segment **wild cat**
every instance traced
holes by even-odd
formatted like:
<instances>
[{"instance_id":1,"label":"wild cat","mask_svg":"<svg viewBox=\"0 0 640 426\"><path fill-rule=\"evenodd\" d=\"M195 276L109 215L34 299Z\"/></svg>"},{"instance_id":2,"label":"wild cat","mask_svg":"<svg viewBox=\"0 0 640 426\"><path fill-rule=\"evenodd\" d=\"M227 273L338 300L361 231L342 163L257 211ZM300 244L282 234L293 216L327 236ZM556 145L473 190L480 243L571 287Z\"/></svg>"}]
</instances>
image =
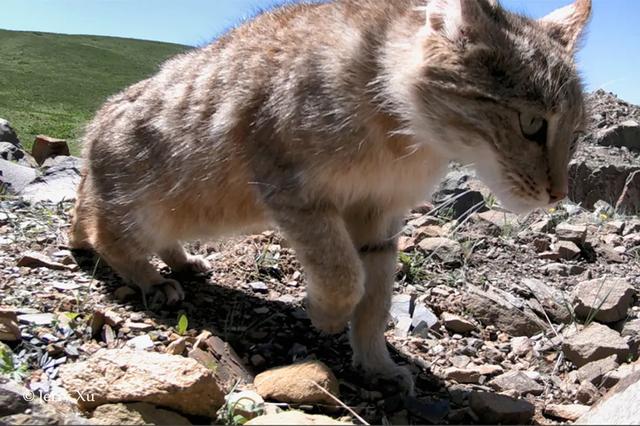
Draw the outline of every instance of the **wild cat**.
<instances>
[{"instance_id":1,"label":"wild cat","mask_svg":"<svg viewBox=\"0 0 640 426\"><path fill-rule=\"evenodd\" d=\"M211 266L203 259L186 254L182 242L253 229L273 222L293 245L306 273L308 314L316 328L334 334L349 326L355 364L371 375L398 379L410 390L412 377L390 359L384 340L396 261L396 241L405 213L425 198L453 160L475 166L479 175L508 207L519 213L559 201L567 195L567 166L575 139L583 125L585 111L581 84L573 57L591 11L591 0L580 0L537 21L507 11L494 0L337 0L325 3L289 5L264 14L231 31L207 47L185 53L165 63L158 74L109 99L86 130L84 155L86 162L70 235L73 248L93 248L122 278L136 284L145 293L160 287L172 304L185 298L180 283L162 276L148 260L155 253L175 271L207 271Z\"/></svg>"}]
</instances>

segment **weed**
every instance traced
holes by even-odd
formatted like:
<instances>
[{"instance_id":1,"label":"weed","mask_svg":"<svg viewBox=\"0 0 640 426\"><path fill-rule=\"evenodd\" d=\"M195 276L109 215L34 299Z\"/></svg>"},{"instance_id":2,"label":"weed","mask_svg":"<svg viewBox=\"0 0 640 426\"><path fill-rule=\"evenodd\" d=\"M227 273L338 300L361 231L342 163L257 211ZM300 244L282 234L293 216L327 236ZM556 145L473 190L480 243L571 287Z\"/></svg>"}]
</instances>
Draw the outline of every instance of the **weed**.
<instances>
[{"instance_id":1,"label":"weed","mask_svg":"<svg viewBox=\"0 0 640 426\"><path fill-rule=\"evenodd\" d=\"M0 376L6 377L12 380L20 382L26 377L27 369L26 365L21 363L15 358L13 353L10 348L2 343L0 343Z\"/></svg>"},{"instance_id":2,"label":"weed","mask_svg":"<svg viewBox=\"0 0 640 426\"><path fill-rule=\"evenodd\" d=\"M187 316L184 314L180 314L179 316L177 325L176 330L179 335L184 336L187 331L189 322Z\"/></svg>"}]
</instances>

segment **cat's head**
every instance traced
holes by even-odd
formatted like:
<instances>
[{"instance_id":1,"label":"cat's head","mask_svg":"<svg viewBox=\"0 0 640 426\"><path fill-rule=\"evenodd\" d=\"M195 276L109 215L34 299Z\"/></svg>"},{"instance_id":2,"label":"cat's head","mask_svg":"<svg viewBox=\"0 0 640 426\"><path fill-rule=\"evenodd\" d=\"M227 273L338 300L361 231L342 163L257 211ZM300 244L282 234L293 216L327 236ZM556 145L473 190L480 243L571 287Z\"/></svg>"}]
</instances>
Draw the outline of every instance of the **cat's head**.
<instances>
[{"instance_id":1,"label":"cat's head","mask_svg":"<svg viewBox=\"0 0 640 426\"><path fill-rule=\"evenodd\" d=\"M420 47L423 67L417 92L426 130L435 134L441 149L451 158L467 163L473 163L479 175L496 194L505 206L516 212L524 212L552 204L566 197L568 190L568 163L575 148L575 143L584 126L585 112L582 84L575 66L575 52L591 12L591 0L580 0L538 21L505 11L495 0L429 0L427 7L427 21Z\"/></svg>"}]
</instances>

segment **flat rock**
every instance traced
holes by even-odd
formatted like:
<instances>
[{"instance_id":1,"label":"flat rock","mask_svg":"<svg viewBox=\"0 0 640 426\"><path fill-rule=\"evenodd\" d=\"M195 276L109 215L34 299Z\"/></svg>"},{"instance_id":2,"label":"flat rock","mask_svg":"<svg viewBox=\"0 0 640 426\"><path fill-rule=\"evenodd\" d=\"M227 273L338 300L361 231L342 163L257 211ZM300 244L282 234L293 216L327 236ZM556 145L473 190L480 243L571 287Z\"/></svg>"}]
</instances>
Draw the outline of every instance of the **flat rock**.
<instances>
[{"instance_id":1,"label":"flat rock","mask_svg":"<svg viewBox=\"0 0 640 426\"><path fill-rule=\"evenodd\" d=\"M473 411L484 424L529 424L535 412L535 406L526 400L520 400L504 395L486 392L480 392L476 391L471 393L469 400L470 406Z\"/></svg>"},{"instance_id":2,"label":"flat rock","mask_svg":"<svg viewBox=\"0 0 640 426\"><path fill-rule=\"evenodd\" d=\"M441 316L442 321L446 329L454 333L458 333L463 334L469 333L477 329L476 325L472 322L460 316L453 314L445 312Z\"/></svg>"},{"instance_id":3,"label":"flat rock","mask_svg":"<svg viewBox=\"0 0 640 426\"><path fill-rule=\"evenodd\" d=\"M46 161L43 166L43 174L35 179L28 185L21 190L19 194L21 198L32 203L43 202L47 202L58 203L65 200L75 200L77 188L80 182L80 178L81 160L75 157L66 157L60 156Z\"/></svg>"},{"instance_id":4,"label":"flat rock","mask_svg":"<svg viewBox=\"0 0 640 426\"><path fill-rule=\"evenodd\" d=\"M501 229L503 229L508 226L515 226L519 224L518 216L512 213L493 210L489 211L481 213L479 213L478 217L484 220L493 224Z\"/></svg>"},{"instance_id":5,"label":"flat rock","mask_svg":"<svg viewBox=\"0 0 640 426\"><path fill-rule=\"evenodd\" d=\"M224 402L224 395L212 371L202 366L192 359L164 354L142 351L132 351L127 349L99 350L87 361L61 366L59 373L64 388L72 395L79 394L92 396L78 401L82 408L89 409L109 403L130 402L145 402L172 409L185 414L213 417Z\"/></svg>"},{"instance_id":6,"label":"flat rock","mask_svg":"<svg viewBox=\"0 0 640 426\"><path fill-rule=\"evenodd\" d=\"M568 421L574 421L578 420L581 416L585 415L590 409L590 407L585 405L577 404L559 405L561 404L546 404L543 411L546 417L550 417L561 420Z\"/></svg>"},{"instance_id":7,"label":"flat rock","mask_svg":"<svg viewBox=\"0 0 640 426\"><path fill-rule=\"evenodd\" d=\"M453 266L461 264L462 256L462 246L456 241L446 238L425 238L419 243L419 247L424 253L437 259L444 263L444 264Z\"/></svg>"},{"instance_id":8,"label":"flat rock","mask_svg":"<svg viewBox=\"0 0 640 426\"><path fill-rule=\"evenodd\" d=\"M617 355L612 355L612 356L596 361L594 361L584 365L577 370L577 377L582 382L586 381L592 383L597 386L601 386L605 375L610 372L618 368Z\"/></svg>"},{"instance_id":9,"label":"flat rock","mask_svg":"<svg viewBox=\"0 0 640 426\"><path fill-rule=\"evenodd\" d=\"M445 379L455 381L459 383L468 384L476 384L480 382L481 374L477 369L467 368L461 368L451 367L444 370L443 374Z\"/></svg>"},{"instance_id":10,"label":"flat rock","mask_svg":"<svg viewBox=\"0 0 640 426\"><path fill-rule=\"evenodd\" d=\"M630 350L629 346L624 338L617 332L606 326L597 323L593 323L568 338L564 342L562 348L566 358L573 362L576 366L581 367L588 363L606 358L615 355L618 362L624 362L629 354Z\"/></svg>"},{"instance_id":11,"label":"flat rock","mask_svg":"<svg viewBox=\"0 0 640 426\"><path fill-rule=\"evenodd\" d=\"M0 159L0 187L10 194L18 194L36 178L38 174L36 170L32 168L19 165L7 160Z\"/></svg>"},{"instance_id":12,"label":"flat rock","mask_svg":"<svg viewBox=\"0 0 640 426\"><path fill-rule=\"evenodd\" d=\"M616 278L604 278L581 282L576 286L573 293L574 301L576 305L574 309L577 316L582 319L586 319L590 317L598 321L608 323L616 322L626 318L629 310L633 302L633 298L636 292L634 288L626 279Z\"/></svg>"},{"instance_id":13,"label":"flat rock","mask_svg":"<svg viewBox=\"0 0 640 426\"><path fill-rule=\"evenodd\" d=\"M244 424L247 425L287 425L285 426L294 425L343 425L354 424L352 423L344 423L323 415L314 415L305 413L301 411L287 411L279 413L260 416L255 418Z\"/></svg>"},{"instance_id":14,"label":"flat rock","mask_svg":"<svg viewBox=\"0 0 640 426\"><path fill-rule=\"evenodd\" d=\"M44 254L36 252L25 252L22 256L17 262L17 266L21 267L34 268L44 267L48 269L55 270L70 270L72 271L77 269L77 265L67 265L60 263L54 261Z\"/></svg>"},{"instance_id":15,"label":"flat rock","mask_svg":"<svg viewBox=\"0 0 640 426\"><path fill-rule=\"evenodd\" d=\"M620 383L613 389L595 406L585 415L578 419L576 424L595 425L613 424L624 425L640 424L640 410L638 410L638 401L640 401L640 372L628 377Z\"/></svg>"},{"instance_id":16,"label":"flat rock","mask_svg":"<svg viewBox=\"0 0 640 426\"><path fill-rule=\"evenodd\" d=\"M569 241L559 241L552 246L552 248L554 253L557 253L559 259L568 260L572 260L576 258L580 255L581 251L579 247L573 242Z\"/></svg>"},{"instance_id":17,"label":"flat rock","mask_svg":"<svg viewBox=\"0 0 640 426\"><path fill-rule=\"evenodd\" d=\"M176 425L180 426L185 425L191 425L190 421L184 417L174 412L156 407L147 403L137 403L121 404L107 404L97 407L92 414L91 420L91 424L102 425Z\"/></svg>"},{"instance_id":18,"label":"flat rock","mask_svg":"<svg viewBox=\"0 0 640 426\"><path fill-rule=\"evenodd\" d=\"M586 239L587 233L587 229L586 225L574 225L566 223L561 223L556 228L556 234L559 240L572 242L580 246L584 244Z\"/></svg>"},{"instance_id":19,"label":"flat rock","mask_svg":"<svg viewBox=\"0 0 640 426\"><path fill-rule=\"evenodd\" d=\"M10 309L0 308L0 341L7 342L16 342L21 340L21 332L18 325L18 318L16 312Z\"/></svg>"},{"instance_id":20,"label":"flat rock","mask_svg":"<svg viewBox=\"0 0 640 426\"><path fill-rule=\"evenodd\" d=\"M502 374L489 382L489 386L499 391L514 391L523 396L529 394L536 395L541 395L545 389L542 386L521 371L513 371Z\"/></svg>"},{"instance_id":21,"label":"flat rock","mask_svg":"<svg viewBox=\"0 0 640 426\"><path fill-rule=\"evenodd\" d=\"M485 291L478 287L469 284L464 295L464 304L473 317L485 325L492 325L509 334L517 336L532 336L546 329L546 324L540 320L534 312L520 299L506 292L495 287L490 287Z\"/></svg>"},{"instance_id":22,"label":"flat rock","mask_svg":"<svg viewBox=\"0 0 640 426\"><path fill-rule=\"evenodd\" d=\"M48 325L52 323L55 319L55 315L50 313L36 313L32 314L26 314L18 315L19 322L32 325Z\"/></svg>"},{"instance_id":23,"label":"flat rock","mask_svg":"<svg viewBox=\"0 0 640 426\"><path fill-rule=\"evenodd\" d=\"M336 397L339 396L339 385L334 373L323 363L316 360L268 370L255 377L254 384L257 391L265 400L273 400L288 403L313 404L320 403L330 405L334 405L336 401L315 385L318 385Z\"/></svg>"}]
</instances>

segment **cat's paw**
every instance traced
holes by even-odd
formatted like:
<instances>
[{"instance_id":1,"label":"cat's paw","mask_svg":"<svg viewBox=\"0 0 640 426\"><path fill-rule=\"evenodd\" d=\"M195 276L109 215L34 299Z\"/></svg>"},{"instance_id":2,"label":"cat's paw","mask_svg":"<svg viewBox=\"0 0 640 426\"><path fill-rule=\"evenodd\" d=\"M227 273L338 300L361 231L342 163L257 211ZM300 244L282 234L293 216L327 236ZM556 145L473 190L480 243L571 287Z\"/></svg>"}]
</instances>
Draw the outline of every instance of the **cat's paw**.
<instances>
[{"instance_id":1,"label":"cat's paw","mask_svg":"<svg viewBox=\"0 0 640 426\"><path fill-rule=\"evenodd\" d=\"M391 393L402 393L410 396L414 396L414 379L412 374L408 367L400 366L391 361L386 362L382 365L363 365L354 361L354 367L364 372L366 382L377 388L390 388Z\"/></svg>"},{"instance_id":2,"label":"cat's paw","mask_svg":"<svg viewBox=\"0 0 640 426\"><path fill-rule=\"evenodd\" d=\"M181 268L181 272L192 273L196 274L199 273L205 273L209 272L212 268L212 266L205 258L200 256L190 255L185 265Z\"/></svg>"},{"instance_id":3,"label":"cat's paw","mask_svg":"<svg viewBox=\"0 0 640 426\"><path fill-rule=\"evenodd\" d=\"M148 289L141 289L143 301L145 308L153 310L166 305L172 306L177 304L185 299L185 293L181 285L178 281L171 279L165 279L154 284Z\"/></svg>"}]
</instances>

